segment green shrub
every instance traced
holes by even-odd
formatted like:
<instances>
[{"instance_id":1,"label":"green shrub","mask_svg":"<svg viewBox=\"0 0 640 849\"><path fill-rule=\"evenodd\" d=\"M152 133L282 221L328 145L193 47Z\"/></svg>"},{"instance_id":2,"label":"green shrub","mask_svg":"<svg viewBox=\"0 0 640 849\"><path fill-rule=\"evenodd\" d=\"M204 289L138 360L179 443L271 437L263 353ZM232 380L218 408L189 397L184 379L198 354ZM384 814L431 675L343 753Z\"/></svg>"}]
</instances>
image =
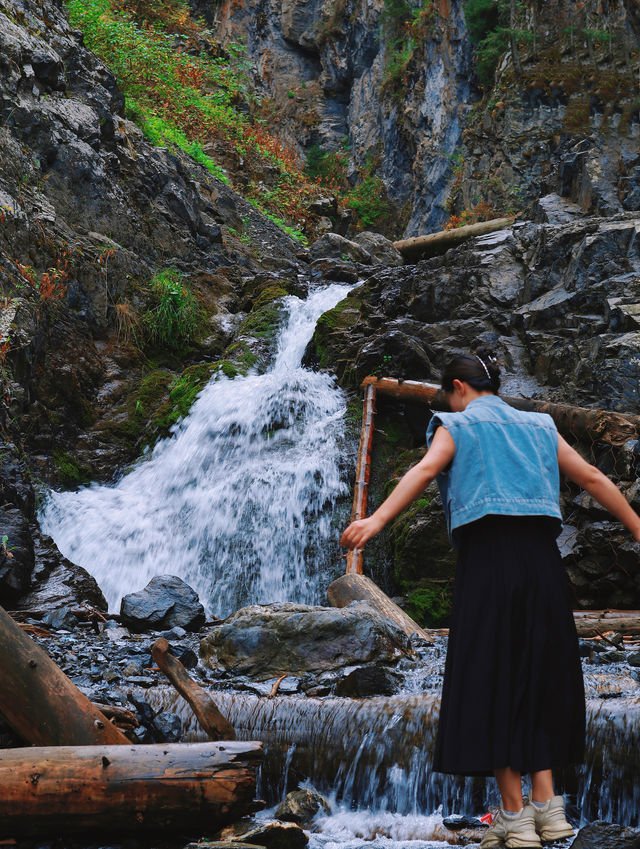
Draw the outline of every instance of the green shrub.
<instances>
[{"instance_id":1,"label":"green shrub","mask_svg":"<svg viewBox=\"0 0 640 849\"><path fill-rule=\"evenodd\" d=\"M385 185L381 178L370 175L365 177L358 187L351 193L348 199L348 204L356 213L361 224L366 228L374 227L393 213L392 207L388 200Z\"/></svg>"},{"instance_id":2,"label":"green shrub","mask_svg":"<svg viewBox=\"0 0 640 849\"><path fill-rule=\"evenodd\" d=\"M193 294L183 283L183 274L175 269L166 269L157 273L151 281L151 290L155 303L143 316L142 321L148 340L152 344L174 348L180 348L191 341L201 319L201 312Z\"/></svg>"},{"instance_id":3,"label":"green shrub","mask_svg":"<svg viewBox=\"0 0 640 849\"><path fill-rule=\"evenodd\" d=\"M440 627L445 624L450 613L452 602L452 591L450 582L442 583L433 581L427 586L417 588L409 594L407 605L405 609L407 614L423 627Z\"/></svg>"}]
</instances>

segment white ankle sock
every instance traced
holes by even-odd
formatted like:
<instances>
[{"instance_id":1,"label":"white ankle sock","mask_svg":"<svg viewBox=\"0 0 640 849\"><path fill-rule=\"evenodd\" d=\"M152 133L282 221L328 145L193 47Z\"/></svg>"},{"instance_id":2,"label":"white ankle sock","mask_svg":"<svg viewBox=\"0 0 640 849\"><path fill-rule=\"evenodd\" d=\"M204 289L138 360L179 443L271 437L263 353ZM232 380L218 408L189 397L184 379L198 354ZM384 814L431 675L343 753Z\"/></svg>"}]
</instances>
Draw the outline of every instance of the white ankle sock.
<instances>
[{"instance_id":1,"label":"white ankle sock","mask_svg":"<svg viewBox=\"0 0 640 849\"><path fill-rule=\"evenodd\" d=\"M507 815L507 816L514 817L521 813L520 812L520 811L511 812L504 809L503 808L503 813Z\"/></svg>"},{"instance_id":2,"label":"white ankle sock","mask_svg":"<svg viewBox=\"0 0 640 849\"><path fill-rule=\"evenodd\" d=\"M542 808L548 803L544 802L538 802L532 799L531 798L531 803L538 808Z\"/></svg>"}]
</instances>

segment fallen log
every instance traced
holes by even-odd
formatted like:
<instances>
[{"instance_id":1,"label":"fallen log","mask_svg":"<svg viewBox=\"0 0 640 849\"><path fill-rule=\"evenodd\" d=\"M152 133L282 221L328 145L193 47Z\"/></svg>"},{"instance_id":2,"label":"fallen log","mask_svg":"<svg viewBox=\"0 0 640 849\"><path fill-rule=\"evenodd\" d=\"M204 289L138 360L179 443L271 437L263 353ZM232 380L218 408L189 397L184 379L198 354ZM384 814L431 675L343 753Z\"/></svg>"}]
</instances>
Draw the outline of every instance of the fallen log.
<instances>
[{"instance_id":1,"label":"fallen log","mask_svg":"<svg viewBox=\"0 0 640 849\"><path fill-rule=\"evenodd\" d=\"M640 614L636 611L629 611L627 615L621 611L615 616L608 615L598 618L591 616L582 616L579 611L574 613L574 619L579 637L591 637L600 636L609 632L614 631L623 635L640 635Z\"/></svg>"},{"instance_id":2,"label":"fallen log","mask_svg":"<svg viewBox=\"0 0 640 849\"><path fill-rule=\"evenodd\" d=\"M166 639L158 638L152 648L152 657L160 669L167 677L176 689L190 705L203 729L208 735L211 740L236 740L235 730L219 710L207 692L191 679L181 662L168 651L169 645Z\"/></svg>"},{"instance_id":3,"label":"fallen log","mask_svg":"<svg viewBox=\"0 0 640 849\"><path fill-rule=\"evenodd\" d=\"M198 835L222 826L262 807L262 803L254 802L257 766L262 757L262 742L226 742L222 743L158 744L139 746L54 747L0 750L0 818L2 837L47 836L88 831L113 834L145 834L156 831L170 831Z\"/></svg>"},{"instance_id":4,"label":"fallen log","mask_svg":"<svg viewBox=\"0 0 640 849\"><path fill-rule=\"evenodd\" d=\"M477 223L421 236L401 240L394 242L394 246L402 254L405 259L413 260L442 254L451 248L456 246L471 238L504 229L512 225L515 220L515 216L510 216Z\"/></svg>"},{"instance_id":5,"label":"fallen log","mask_svg":"<svg viewBox=\"0 0 640 849\"><path fill-rule=\"evenodd\" d=\"M356 476L351 517L351 522L366 517L369 479L370 475L371 453L373 442L376 388L372 383L365 387L362 425L356 464ZM363 550L356 548L347 552L346 560L347 566L345 571L349 574L353 573L362 574L363 568Z\"/></svg>"},{"instance_id":6,"label":"fallen log","mask_svg":"<svg viewBox=\"0 0 640 849\"><path fill-rule=\"evenodd\" d=\"M127 727L135 728L139 726L139 722L136 716L132 711L122 707L114 705L110 705L94 702L93 701L92 705L111 721L115 722L118 726L123 725Z\"/></svg>"},{"instance_id":7,"label":"fallen log","mask_svg":"<svg viewBox=\"0 0 640 849\"><path fill-rule=\"evenodd\" d=\"M422 628L397 605L369 578L362 574L349 573L342 576L332 582L327 589L327 596L330 605L339 608L348 606L352 601L367 601L382 615L391 620L397 625L410 637L413 633L417 633L426 640L433 641L428 630Z\"/></svg>"},{"instance_id":8,"label":"fallen log","mask_svg":"<svg viewBox=\"0 0 640 849\"><path fill-rule=\"evenodd\" d=\"M637 439L640 433L640 416L598 409L585 408L533 399L501 396L503 400L515 408L525 411L548 413L554 420L559 431L564 434L592 441L604 442L616 446L621 445L628 441ZM390 378L378 378L372 376L364 378L361 387L375 386L377 393L403 401L421 401L437 409L445 410L449 409L437 384L409 380L401 381Z\"/></svg>"},{"instance_id":9,"label":"fallen log","mask_svg":"<svg viewBox=\"0 0 640 849\"><path fill-rule=\"evenodd\" d=\"M35 745L45 746L117 744L130 745L130 741L75 686L51 659L11 618L0 606L0 711L15 731L25 740Z\"/></svg>"}]
</instances>

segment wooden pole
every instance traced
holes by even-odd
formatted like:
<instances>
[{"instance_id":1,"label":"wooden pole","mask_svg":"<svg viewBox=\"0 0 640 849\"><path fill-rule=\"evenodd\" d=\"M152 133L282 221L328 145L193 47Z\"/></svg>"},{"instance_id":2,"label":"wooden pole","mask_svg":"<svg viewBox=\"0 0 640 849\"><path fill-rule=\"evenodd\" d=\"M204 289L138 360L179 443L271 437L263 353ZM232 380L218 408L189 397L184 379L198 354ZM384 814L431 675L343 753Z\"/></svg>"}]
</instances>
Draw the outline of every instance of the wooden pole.
<instances>
[{"instance_id":1,"label":"wooden pole","mask_svg":"<svg viewBox=\"0 0 640 849\"><path fill-rule=\"evenodd\" d=\"M354 497L351 518L352 522L366 516L369 479L370 475L371 453L374 432L373 425L375 410L376 388L375 384L369 383L365 387L362 425L356 465L356 477L354 491ZM347 554L347 566L346 571L349 575L353 573L361 574L363 570L363 554L362 549L351 549Z\"/></svg>"},{"instance_id":2,"label":"wooden pole","mask_svg":"<svg viewBox=\"0 0 640 849\"><path fill-rule=\"evenodd\" d=\"M525 411L548 413L554 420L561 433L593 441L605 442L614 445L623 445L626 441L637 439L640 433L640 416L598 409L586 408L531 399L505 396L501 396L503 400L515 408ZM406 380L402 381L390 378L378 378L370 376L363 380L361 387L375 386L377 393L403 401L420 401L442 410L448 409L446 403L437 385L424 382Z\"/></svg>"},{"instance_id":3,"label":"wooden pole","mask_svg":"<svg viewBox=\"0 0 640 849\"><path fill-rule=\"evenodd\" d=\"M426 640L432 641L431 636L428 631L422 628L397 605L369 578L362 574L351 574L347 573L332 582L327 589L327 596L330 605L339 608L347 606L353 601L367 601L385 617L391 620L397 625L410 637L413 633L417 633Z\"/></svg>"},{"instance_id":4,"label":"wooden pole","mask_svg":"<svg viewBox=\"0 0 640 849\"><path fill-rule=\"evenodd\" d=\"M166 639L158 638L152 648L152 656L154 660L176 689L190 705L203 729L211 740L236 740L235 730L219 710L205 690L192 680L181 662L168 651L169 645Z\"/></svg>"},{"instance_id":5,"label":"wooden pole","mask_svg":"<svg viewBox=\"0 0 640 849\"><path fill-rule=\"evenodd\" d=\"M160 744L137 746L54 747L0 750L0 837L53 836L83 832L118 834L169 831L195 835L210 832L263 806L254 801L256 786L256 768L262 757L262 742L226 742L222 743Z\"/></svg>"},{"instance_id":6,"label":"wooden pole","mask_svg":"<svg viewBox=\"0 0 640 849\"><path fill-rule=\"evenodd\" d=\"M29 743L46 746L115 744L130 745L130 741L76 687L50 658L11 618L0 606L0 710L14 730Z\"/></svg>"},{"instance_id":7,"label":"wooden pole","mask_svg":"<svg viewBox=\"0 0 640 849\"><path fill-rule=\"evenodd\" d=\"M515 216L511 216L478 223L426 235L401 240L394 242L394 246L402 254L405 259L415 260L445 253L449 249L462 243L471 237L483 235L509 227L515 220Z\"/></svg>"}]
</instances>

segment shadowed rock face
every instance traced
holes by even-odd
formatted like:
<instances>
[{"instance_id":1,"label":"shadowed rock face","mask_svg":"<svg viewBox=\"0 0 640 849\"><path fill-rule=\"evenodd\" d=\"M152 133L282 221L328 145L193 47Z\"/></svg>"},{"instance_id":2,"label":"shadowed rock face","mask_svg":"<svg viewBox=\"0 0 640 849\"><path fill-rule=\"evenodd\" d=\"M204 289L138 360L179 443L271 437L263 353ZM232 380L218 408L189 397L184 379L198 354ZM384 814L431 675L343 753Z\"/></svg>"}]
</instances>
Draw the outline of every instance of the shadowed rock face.
<instances>
[{"instance_id":1,"label":"shadowed rock face","mask_svg":"<svg viewBox=\"0 0 640 849\"><path fill-rule=\"evenodd\" d=\"M376 270L331 311L321 317L306 353L306 361L334 371L344 386L356 386L368 373L437 382L442 366L455 353L465 353L483 343L492 345L506 366L502 390L507 395L522 394L567 403L640 414L640 327L637 312L640 295L640 216L628 212L608 219L593 218L558 224L522 223L505 231L474 239L445 255L405 267ZM627 532L574 488L567 487L561 496L567 527L561 545L576 607L634 607L640 604L640 578L632 563L639 549ZM438 503L427 490L423 502L398 519L388 532L390 555L370 550L368 568L380 569L379 557L386 557L396 579L395 590L436 589L448 578L453 579L453 564ZM412 434L409 408L396 408L395 421L386 404L378 420L369 508L375 510L397 477L418 459L421 435ZM614 448L594 441L576 446L584 455L623 486L632 504L637 503L638 440ZM405 429L395 437L390 428L400 424ZM422 434L429 414L422 410Z\"/></svg>"},{"instance_id":2,"label":"shadowed rock face","mask_svg":"<svg viewBox=\"0 0 640 849\"><path fill-rule=\"evenodd\" d=\"M450 170L450 157L459 141L470 99L471 53L460 0L435 3L403 73L394 78L389 66L399 58L390 33L394 23L382 20L383 0L348 0L295 0L237 3L224 1L212 16L207 4L198 2L195 7L210 18L217 36L225 43L244 40L256 66L260 92L274 100L278 132L302 154L316 143L326 150L346 152L350 179L373 159L394 205L403 212L402 222L394 218L385 224L392 235L412 235L438 229L448 216L443 204Z\"/></svg>"}]
</instances>

